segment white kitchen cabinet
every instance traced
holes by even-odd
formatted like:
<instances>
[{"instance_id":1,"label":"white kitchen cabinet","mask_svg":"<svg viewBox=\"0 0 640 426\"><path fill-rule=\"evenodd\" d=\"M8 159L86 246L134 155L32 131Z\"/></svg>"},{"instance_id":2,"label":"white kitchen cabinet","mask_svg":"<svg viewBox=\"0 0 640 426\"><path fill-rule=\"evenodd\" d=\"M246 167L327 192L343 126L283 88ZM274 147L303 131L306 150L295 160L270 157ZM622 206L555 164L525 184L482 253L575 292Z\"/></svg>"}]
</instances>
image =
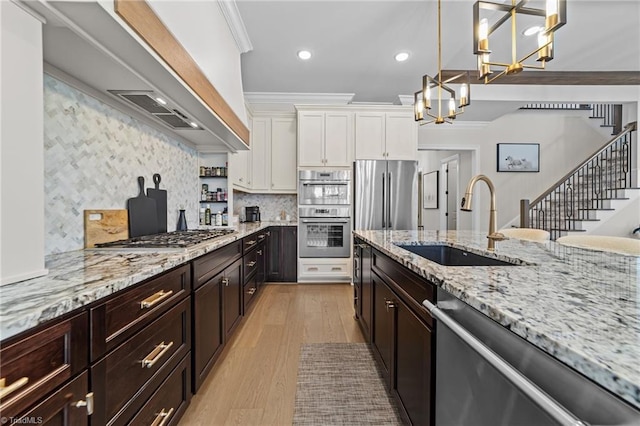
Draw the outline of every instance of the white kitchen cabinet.
<instances>
[{"instance_id":1,"label":"white kitchen cabinet","mask_svg":"<svg viewBox=\"0 0 640 426\"><path fill-rule=\"evenodd\" d=\"M237 152L229 155L229 165L232 185L236 189L251 193L295 193L297 188L296 145L296 118L290 114L275 116L269 116L261 114L253 114L250 121L251 135L250 150Z\"/></svg>"},{"instance_id":2,"label":"white kitchen cabinet","mask_svg":"<svg viewBox=\"0 0 640 426\"><path fill-rule=\"evenodd\" d=\"M296 160L297 156L296 119L292 118L273 118L271 121L271 153L270 157L271 161L271 190L281 192L296 192L297 188L297 175Z\"/></svg>"},{"instance_id":3,"label":"white kitchen cabinet","mask_svg":"<svg viewBox=\"0 0 640 426\"><path fill-rule=\"evenodd\" d=\"M298 110L298 166L303 167L349 167L353 160L353 113L349 111L302 111Z\"/></svg>"},{"instance_id":4,"label":"white kitchen cabinet","mask_svg":"<svg viewBox=\"0 0 640 426\"><path fill-rule=\"evenodd\" d=\"M298 258L298 282L350 282L352 278L351 266L352 262L352 258Z\"/></svg>"},{"instance_id":5,"label":"white kitchen cabinet","mask_svg":"<svg viewBox=\"0 0 640 426\"><path fill-rule=\"evenodd\" d=\"M271 119L259 117L254 117L251 130L251 160L250 164L251 172L250 180L248 184L251 189L259 191L265 191L269 189L269 174L270 168L267 159L269 158L268 151L269 140L271 139Z\"/></svg>"},{"instance_id":6,"label":"white kitchen cabinet","mask_svg":"<svg viewBox=\"0 0 640 426\"><path fill-rule=\"evenodd\" d=\"M401 111L364 111L355 113L355 159L377 159L381 160L390 159L396 160L415 159L417 152L417 126L413 118L412 111L407 110Z\"/></svg>"}]
</instances>

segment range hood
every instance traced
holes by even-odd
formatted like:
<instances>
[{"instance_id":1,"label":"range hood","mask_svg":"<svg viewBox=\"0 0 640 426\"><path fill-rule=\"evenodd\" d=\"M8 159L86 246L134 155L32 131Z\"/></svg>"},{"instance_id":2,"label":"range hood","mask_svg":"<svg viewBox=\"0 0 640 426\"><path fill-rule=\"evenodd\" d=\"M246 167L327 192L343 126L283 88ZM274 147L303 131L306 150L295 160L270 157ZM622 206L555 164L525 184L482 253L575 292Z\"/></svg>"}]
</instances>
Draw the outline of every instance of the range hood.
<instances>
[{"instance_id":1,"label":"range hood","mask_svg":"<svg viewBox=\"0 0 640 426\"><path fill-rule=\"evenodd\" d=\"M111 2L101 4L95 1L80 2L32 0L23 2L47 19L43 29L44 71L137 118L141 119L184 142L201 152L231 152L248 149L248 137L235 131L184 82L154 51L147 46L114 14Z\"/></svg>"}]
</instances>

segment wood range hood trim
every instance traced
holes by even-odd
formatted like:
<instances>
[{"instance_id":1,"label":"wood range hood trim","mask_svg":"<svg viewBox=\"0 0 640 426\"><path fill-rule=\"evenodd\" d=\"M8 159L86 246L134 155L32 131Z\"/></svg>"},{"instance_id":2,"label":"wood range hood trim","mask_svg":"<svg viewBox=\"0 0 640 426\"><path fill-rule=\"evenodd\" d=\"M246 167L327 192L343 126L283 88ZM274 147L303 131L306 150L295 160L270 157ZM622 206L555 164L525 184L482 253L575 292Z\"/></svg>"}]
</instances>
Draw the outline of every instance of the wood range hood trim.
<instances>
[{"instance_id":1,"label":"wood range hood trim","mask_svg":"<svg viewBox=\"0 0 640 426\"><path fill-rule=\"evenodd\" d=\"M114 9L116 14L165 62L242 141L245 145L250 146L249 130L231 108L207 78L187 51L173 35L145 1L114 0Z\"/></svg>"}]
</instances>

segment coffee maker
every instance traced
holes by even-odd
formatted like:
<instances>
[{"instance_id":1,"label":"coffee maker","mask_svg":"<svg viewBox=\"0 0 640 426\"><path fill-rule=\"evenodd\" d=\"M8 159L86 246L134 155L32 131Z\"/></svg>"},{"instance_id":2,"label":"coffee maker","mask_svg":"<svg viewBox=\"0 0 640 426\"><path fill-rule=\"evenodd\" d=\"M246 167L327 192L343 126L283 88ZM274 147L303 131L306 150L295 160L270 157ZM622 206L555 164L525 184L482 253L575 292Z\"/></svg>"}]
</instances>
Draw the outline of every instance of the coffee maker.
<instances>
[{"instance_id":1,"label":"coffee maker","mask_svg":"<svg viewBox=\"0 0 640 426\"><path fill-rule=\"evenodd\" d=\"M245 221L248 222L259 222L260 220L260 214L259 207L257 206L246 206L245 209Z\"/></svg>"}]
</instances>

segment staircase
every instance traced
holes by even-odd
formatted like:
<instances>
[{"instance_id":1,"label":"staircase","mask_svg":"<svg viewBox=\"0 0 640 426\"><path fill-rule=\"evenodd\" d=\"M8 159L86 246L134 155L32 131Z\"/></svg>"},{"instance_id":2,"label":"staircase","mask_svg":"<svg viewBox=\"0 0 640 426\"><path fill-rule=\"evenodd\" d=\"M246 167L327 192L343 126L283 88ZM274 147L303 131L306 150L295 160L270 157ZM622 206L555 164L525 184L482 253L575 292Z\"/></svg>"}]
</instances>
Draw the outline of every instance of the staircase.
<instances>
[{"instance_id":1,"label":"staircase","mask_svg":"<svg viewBox=\"0 0 640 426\"><path fill-rule=\"evenodd\" d=\"M520 108L522 110L561 110L565 111L569 110L576 111L590 111L589 119L595 119L602 120L600 127L609 127L613 129L611 135L616 135L622 131L622 104L590 104L568 103L535 103L525 105Z\"/></svg>"},{"instance_id":2,"label":"staircase","mask_svg":"<svg viewBox=\"0 0 640 426\"><path fill-rule=\"evenodd\" d=\"M598 226L600 222L606 220L614 214L615 210L619 209L640 195L640 189L636 187L637 183L632 175L632 168L635 164L635 157L637 148L632 136L638 124L634 122L629 124L611 139L600 149L581 164L575 168L534 201L521 200L520 211L520 226L542 229L549 231L553 240L573 232L588 232Z\"/></svg>"}]
</instances>

